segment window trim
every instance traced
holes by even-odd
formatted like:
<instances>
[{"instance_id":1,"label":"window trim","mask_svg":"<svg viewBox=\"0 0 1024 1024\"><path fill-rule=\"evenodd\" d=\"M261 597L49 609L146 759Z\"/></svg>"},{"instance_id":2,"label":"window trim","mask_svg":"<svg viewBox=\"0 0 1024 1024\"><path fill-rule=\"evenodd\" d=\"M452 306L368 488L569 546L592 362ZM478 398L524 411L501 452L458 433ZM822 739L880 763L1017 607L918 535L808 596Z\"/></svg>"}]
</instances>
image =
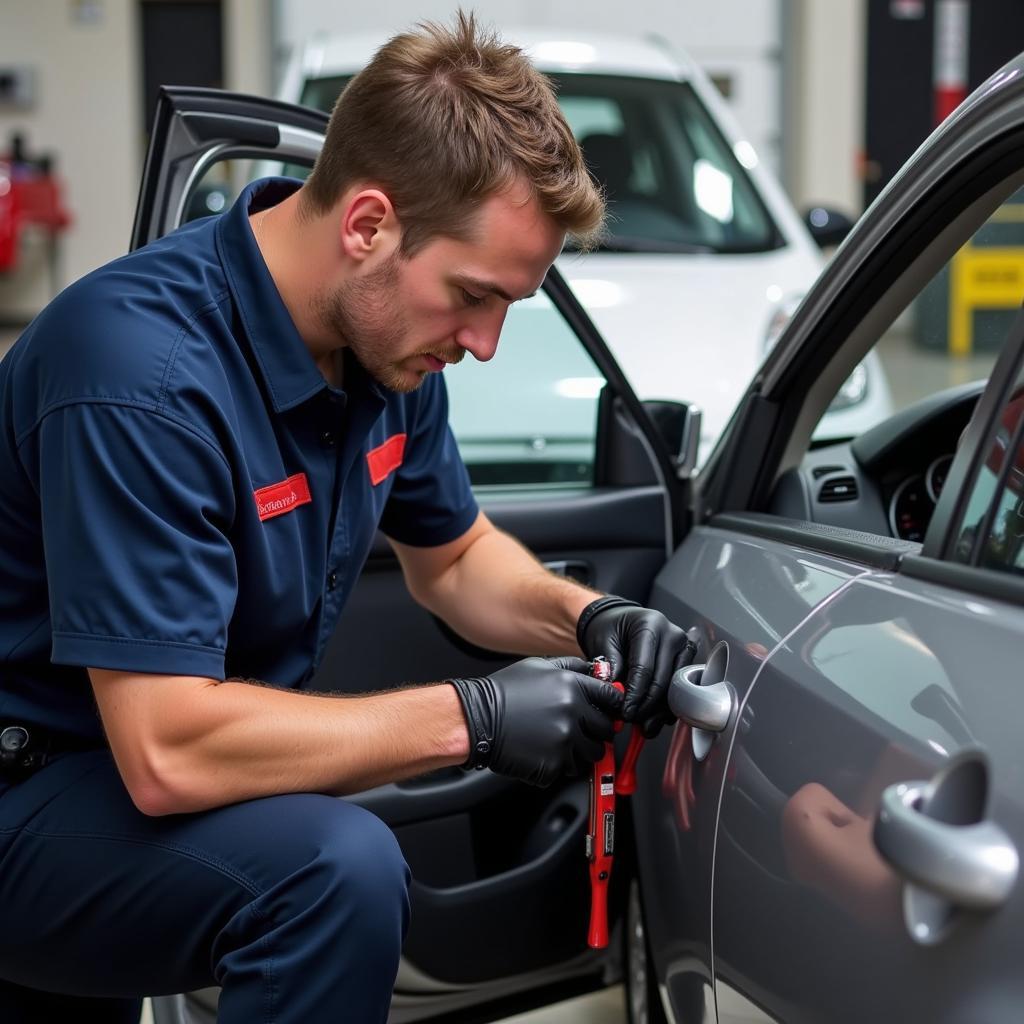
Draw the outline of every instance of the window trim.
<instances>
[{"instance_id":1,"label":"window trim","mask_svg":"<svg viewBox=\"0 0 1024 1024\"><path fill-rule=\"evenodd\" d=\"M923 555L908 555L902 559L898 570L900 575L932 583L1019 606L1024 605L1024 578L973 565L937 559Z\"/></svg>"}]
</instances>

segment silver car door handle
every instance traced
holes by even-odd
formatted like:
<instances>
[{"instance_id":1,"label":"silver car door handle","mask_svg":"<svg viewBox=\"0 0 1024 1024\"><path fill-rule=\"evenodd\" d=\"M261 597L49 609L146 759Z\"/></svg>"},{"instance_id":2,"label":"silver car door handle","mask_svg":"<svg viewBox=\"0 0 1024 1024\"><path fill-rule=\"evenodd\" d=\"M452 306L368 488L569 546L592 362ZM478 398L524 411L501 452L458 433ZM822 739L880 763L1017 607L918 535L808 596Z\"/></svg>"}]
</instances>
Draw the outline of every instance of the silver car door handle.
<instances>
[{"instance_id":1,"label":"silver car door handle","mask_svg":"<svg viewBox=\"0 0 1024 1024\"><path fill-rule=\"evenodd\" d=\"M952 825L928 816L918 808L928 792L929 784L925 782L908 782L889 786L883 793L874 828L874 841L882 856L909 881L959 907L980 910L996 908L1007 899L1016 881L1019 865L1018 852L1007 834L995 823L986 820L966 825Z\"/></svg>"},{"instance_id":2,"label":"silver car door handle","mask_svg":"<svg viewBox=\"0 0 1024 1024\"><path fill-rule=\"evenodd\" d=\"M700 664L688 666L676 672L671 681L668 699L671 710L678 718L694 727L711 732L722 732L726 727L733 711L734 696L728 683L723 680L708 686L701 686L700 680L706 666Z\"/></svg>"},{"instance_id":3,"label":"silver car door handle","mask_svg":"<svg viewBox=\"0 0 1024 1024\"><path fill-rule=\"evenodd\" d=\"M720 641L710 652L706 663L684 667L674 674L669 687L668 702L672 711L679 719L692 727L691 741L694 759L701 762L708 756L716 734L725 731L736 705L736 696L732 687L726 680L728 669L728 645Z\"/></svg>"}]
</instances>

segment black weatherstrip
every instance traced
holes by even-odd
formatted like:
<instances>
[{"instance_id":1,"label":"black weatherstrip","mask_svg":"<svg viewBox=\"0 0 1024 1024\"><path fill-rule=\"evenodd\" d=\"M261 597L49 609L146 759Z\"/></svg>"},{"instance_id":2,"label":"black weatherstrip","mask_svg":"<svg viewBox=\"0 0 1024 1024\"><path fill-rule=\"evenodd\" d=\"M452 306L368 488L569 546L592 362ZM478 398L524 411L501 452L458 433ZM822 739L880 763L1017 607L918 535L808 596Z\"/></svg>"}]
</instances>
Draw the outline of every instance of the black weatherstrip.
<instances>
[{"instance_id":1,"label":"black weatherstrip","mask_svg":"<svg viewBox=\"0 0 1024 1024\"><path fill-rule=\"evenodd\" d=\"M907 556L900 566L900 575L934 583L963 592L976 594L1020 606L1024 605L1024 577L959 563L945 562L922 556Z\"/></svg>"},{"instance_id":2,"label":"black weatherstrip","mask_svg":"<svg viewBox=\"0 0 1024 1024\"><path fill-rule=\"evenodd\" d=\"M879 535L801 520L787 519L760 513L722 513L711 518L706 525L719 529L742 533L746 533L842 558L868 567L885 571L896 571L906 557L920 553L920 544Z\"/></svg>"}]
</instances>

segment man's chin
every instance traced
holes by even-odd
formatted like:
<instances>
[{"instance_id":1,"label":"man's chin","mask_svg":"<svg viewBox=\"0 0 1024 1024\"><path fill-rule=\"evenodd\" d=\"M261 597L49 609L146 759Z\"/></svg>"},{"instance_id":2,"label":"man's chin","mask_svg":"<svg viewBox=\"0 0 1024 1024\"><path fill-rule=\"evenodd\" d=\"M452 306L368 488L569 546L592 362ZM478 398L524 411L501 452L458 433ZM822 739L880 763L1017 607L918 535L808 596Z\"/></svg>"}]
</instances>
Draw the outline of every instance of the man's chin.
<instances>
[{"instance_id":1,"label":"man's chin","mask_svg":"<svg viewBox=\"0 0 1024 1024\"><path fill-rule=\"evenodd\" d=\"M401 394L410 393L418 389L429 375L429 371L393 370L392 372L376 378L378 383L388 390Z\"/></svg>"}]
</instances>

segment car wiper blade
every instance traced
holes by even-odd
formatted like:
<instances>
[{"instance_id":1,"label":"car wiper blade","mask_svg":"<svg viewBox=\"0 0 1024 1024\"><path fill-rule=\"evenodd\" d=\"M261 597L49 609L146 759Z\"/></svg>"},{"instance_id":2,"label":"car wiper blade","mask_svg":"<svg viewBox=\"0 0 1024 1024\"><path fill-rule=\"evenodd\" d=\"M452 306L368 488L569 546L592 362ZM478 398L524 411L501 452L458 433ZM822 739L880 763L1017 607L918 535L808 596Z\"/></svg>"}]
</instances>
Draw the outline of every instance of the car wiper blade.
<instances>
[{"instance_id":1,"label":"car wiper blade","mask_svg":"<svg viewBox=\"0 0 1024 1024\"><path fill-rule=\"evenodd\" d=\"M633 252L702 254L714 253L718 250L708 245L678 241L669 241L642 237L615 235L609 235L601 240L591 251L616 252L622 253ZM579 247L570 238L564 246L565 251L579 251Z\"/></svg>"}]
</instances>

